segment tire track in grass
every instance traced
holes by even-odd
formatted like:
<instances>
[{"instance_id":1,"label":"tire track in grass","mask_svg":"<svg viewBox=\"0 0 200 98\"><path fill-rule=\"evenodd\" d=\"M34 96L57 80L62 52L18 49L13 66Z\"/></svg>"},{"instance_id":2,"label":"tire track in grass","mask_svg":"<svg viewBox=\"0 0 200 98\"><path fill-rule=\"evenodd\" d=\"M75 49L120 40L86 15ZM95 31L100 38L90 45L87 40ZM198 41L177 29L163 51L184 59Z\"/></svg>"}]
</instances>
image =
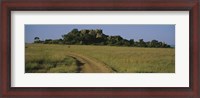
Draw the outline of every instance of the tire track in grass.
<instances>
[{"instance_id":1,"label":"tire track in grass","mask_svg":"<svg viewBox=\"0 0 200 98\"><path fill-rule=\"evenodd\" d=\"M77 64L78 62L78 67L77 72L84 73L113 73L117 72L104 63L93 58L90 58L80 54L70 52L66 54L71 57L72 57L78 61Z\"/></svg>"},{"instance_id":2,"label":"tire track in grass","mask_svg":"<svg viewBox=\"0 0 200 98\"><path fill-rule=\"evenodd\" d=\"M81 73L83 66L85 63L81 62L81 61L74 57L70 56L71 57L76 60L77 66L78 67L76 73Z\"/></svg>"}]
</instances>

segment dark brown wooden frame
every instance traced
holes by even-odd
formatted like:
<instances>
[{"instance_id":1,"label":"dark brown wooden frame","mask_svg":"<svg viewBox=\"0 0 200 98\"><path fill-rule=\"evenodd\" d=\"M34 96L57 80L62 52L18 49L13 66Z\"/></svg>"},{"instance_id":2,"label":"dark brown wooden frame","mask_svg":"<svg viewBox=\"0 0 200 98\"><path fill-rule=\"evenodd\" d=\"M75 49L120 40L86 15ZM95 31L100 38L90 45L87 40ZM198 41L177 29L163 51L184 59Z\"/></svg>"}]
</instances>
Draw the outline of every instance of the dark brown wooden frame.
<instances>
[{"instance_id":1,"label":"dark brown wooden frame","mask_svg":"<svg viewBox=\"0 0 200 98\"><path fill-rule=\"evenodd\" d=\"M1 70L0 71L1 81L0 89L1 93L0 97L35 97L82 97L121 97L148 98L152 98L156 97L161 98L200 98L200 75L199 58L199 22L199 0L5 0L1 2L1 21L0 30L1 28L0 37L0 66ZM186 87L179 88L175 87L154 87L150 88L140 87L134 88L136 87L100 87L102 88L96 87L63 87L61 88L57 87L51 88L53 87L33 87L35 88L28 87L24 88L20 87L10 87L11 81L10 80L11 70L10 72L11 64L11 22L10 24L11 11L37 11L35 10L44 11L44 10L57 11L63 10L70 11L144 11L142 10L149 11L190 11L190 76L190 87L186 88Z\"/></svg>"}]
</instances>

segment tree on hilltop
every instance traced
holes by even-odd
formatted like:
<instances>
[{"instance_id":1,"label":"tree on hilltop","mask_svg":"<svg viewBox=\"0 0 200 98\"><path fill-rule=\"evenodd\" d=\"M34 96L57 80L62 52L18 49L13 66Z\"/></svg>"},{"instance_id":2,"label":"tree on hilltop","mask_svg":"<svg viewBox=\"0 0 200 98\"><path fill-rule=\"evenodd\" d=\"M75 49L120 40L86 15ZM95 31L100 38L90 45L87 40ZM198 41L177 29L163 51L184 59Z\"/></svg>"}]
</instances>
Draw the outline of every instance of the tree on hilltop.
<instances>
[{"instance_id":1,"label":"tree on hilltop","mask_svg":"<svg viewBox=\"0 0 200 98\"><path fill-rule=\"evenodd\" d=\"M72 29L69 33L62 35L62 39L57 39L53 40L51 39L47 39L44 41L40 41L39 37L35 37L34 42L35 43L39 43L43 42L45 44L65 44L70 45L74 44L79 45L103 45L118 46L122 46L139 47L144 47L161 48L169 48L172 46L165 44L167 43L156 41L158 40L154 40L146 42L142 39L140 39L137 41L133 40L135 39L131 39L129 40L125 39L119 35L112 36L106 35L102 32L104 31L100 29L93 30L95 29L83 29L79 31L79 30L75 28L76 29Z\"/></svg>"}]
</instances>

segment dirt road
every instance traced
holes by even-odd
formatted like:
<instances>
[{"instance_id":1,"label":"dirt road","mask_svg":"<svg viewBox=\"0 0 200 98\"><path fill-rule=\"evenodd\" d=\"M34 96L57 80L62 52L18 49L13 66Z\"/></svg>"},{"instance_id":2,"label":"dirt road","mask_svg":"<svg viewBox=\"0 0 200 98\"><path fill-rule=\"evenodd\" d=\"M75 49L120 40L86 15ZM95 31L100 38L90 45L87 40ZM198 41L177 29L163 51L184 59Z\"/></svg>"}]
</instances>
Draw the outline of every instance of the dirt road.
<instances>
[{"instance_id":1,"label":"dirt road","mask_svg":"<svg viewBox=\"0 0 200 98\"><path fill-rule=\"evenodd\" d=\"M66 54L71 57L72 57L78 61L78 67L77 72L80 73L109 73L113 72L111 73L116 72L114 71L108 66L104 63L93 58L90 58L80 54L74 53L72 53L70 52Z\"/></svg>"}]
</instances>

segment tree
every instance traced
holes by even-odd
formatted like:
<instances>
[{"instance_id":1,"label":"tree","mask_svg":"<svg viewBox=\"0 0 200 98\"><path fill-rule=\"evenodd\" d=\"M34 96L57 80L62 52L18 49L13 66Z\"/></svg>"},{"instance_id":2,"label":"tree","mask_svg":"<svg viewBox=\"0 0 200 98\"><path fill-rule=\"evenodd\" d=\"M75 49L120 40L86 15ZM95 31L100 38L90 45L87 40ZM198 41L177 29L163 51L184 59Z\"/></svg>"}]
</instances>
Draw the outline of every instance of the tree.
<instances>
[{"instance_id":1,"label":"tree","mask_svg":"<svg viewBox=\"0 0 200 98\"><path fill-rule=\"evenodd\" d=\"M130 46L134 46L134 39L130 39L130 40L129 43L130 41Z\"/></svg>"},{"instance_id":2,"label":"tree","mask_svg":"<svg viewBox=\"0 0 200 98\"><path fill-rule=\"evenodd\" d=\"M156 40L152 40L151 43L151 47L157 47L157 45L158 41Z\"/></svg>"},{"instance_id":3,"label":"tree","mask_svg":"<svg viewBox=\"0 0 200 98\"><path fill-rule=\"evenodd\" d=\"M139 46L142 47L147 47L146 43L142 40L144 39L139 39Z\"/></svg>"},{"instance_id":4,"label":"tree","mask_svg":"<svg viewBox=\"0 0 200 98\"><path fill-rule=\"evenodd\" d=\"M40 38L39 37L35 37L34 40L39 40Z\"/></svg>"},{"instance_id":5,"label":"tree","mask_svg":"<svg viewBox=\"0 0 200 98\"><path fill-rule=\"evenodd\" d=\"M44 42L44 44L53 44L53 40L51 39L46 39Z\"/></svg>"},{"instance_id":6,"label":"tree","mask_svg":"<svg viewBox=\"0 0 200 98\"><path fill-rule=\"evenodd\" d=\"M35 37L34 39L34 43L40 43L40 38L39 37Z\"/></svg>"},{"instance_id":7,"label":"tree","mask_svg":"<svg viewBox=\"0 0 200 98\"><path fill-rule=\"evenodd\" d=\"M170 48L171 46L167 44L163 43L165 42L160 42L156 40L154 40L146 42L142 39L137 40L139 41L134 41L134 39L130 39L130 40L125 39L118 35L114 36L105 35L101 29L95 29L97 30L91 29L84 29L79 31L79 30L75 28L76 29L72 29L69 33L62 35L62 39L47 39L41 42L39 37L35 37L34 39L34 43L54 44L66 44L71 45L69 44L86 45L106 45L115 46L119 46L142 47L147 47L164 48Z\"/></svg>"},{"instance_id":8,"label":"tree","mask_svg":"<svg viewBox=\"0 0 200 98\"><path fill-rule=\"evenodd\" d=\"M79 33L78 28L77 30L76 28L72 30L71 33L75 34Z\"/></svg>"}]
</instances>

